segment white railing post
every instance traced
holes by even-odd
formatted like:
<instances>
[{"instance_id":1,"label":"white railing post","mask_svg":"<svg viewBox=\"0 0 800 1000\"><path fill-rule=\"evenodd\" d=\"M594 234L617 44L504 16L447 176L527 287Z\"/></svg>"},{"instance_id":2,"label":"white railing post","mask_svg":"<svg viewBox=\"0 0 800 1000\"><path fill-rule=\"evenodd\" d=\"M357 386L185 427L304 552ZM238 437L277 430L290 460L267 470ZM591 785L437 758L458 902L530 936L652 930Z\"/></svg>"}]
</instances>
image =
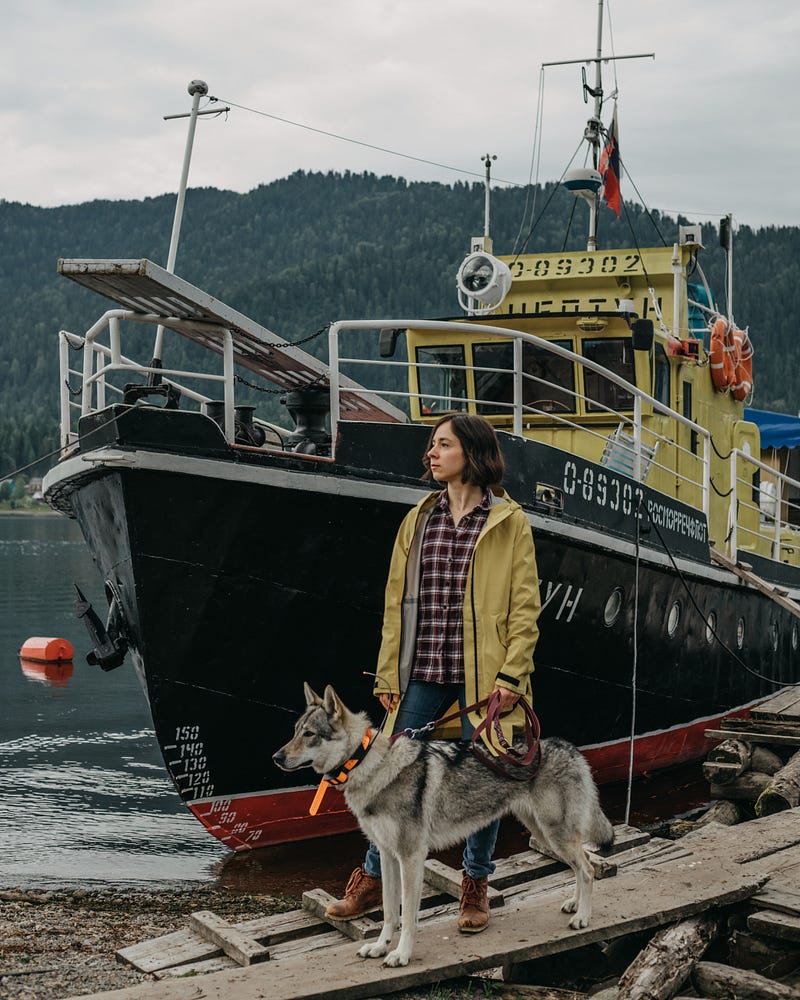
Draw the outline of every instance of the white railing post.
<instances>
[{"instance_id":1,"label":"white railing post","mask_svg":"<svg viewBox=\"0 0 800 1000\"><path fill-rule=\"evenodd\" d=\"M710 518L710 488L711 466L711 444L709 435L702 436L703 444L703 464L702 487L702 508L707 520Z\"/></svg>"},{"instance_id":2,"label":"white railing post","mask_svg":"<svg viewBox=\"0 0 800 1000\"><path fill-rule=\"evenodd\" d=\"M69 444L71 428L70 413L70 396L69 359L70 347L66 332L62 330L59 334L60 395L60 424L61 428L60 439L60 446L65 449Z\"/></svg>"},{"instance_id":3,"label":"white railing post","mask_svg":"<svg viewBox=\"0 0 800 1000\"><path fill-rule=\"evenodd\" d=\"M729 514L730 532L728 546L729 544L729 555L731 559L736 560L738 547L737 532L737 503L738 481L737 466L738 450L734 448L731 453L730 460L731 465L730 474L730 482L731 488Z\"/></svg>"},{"instance_id":4,"label":"white railing post","mask_svg":"<svg viewBox=\"0 0 800 1000\"><path fill-rule=\"evenodd\" d=\"M634 402L633 432L634 444L633 467L633 478L638 482L642 482L642 401L640 395L634 395Z\"/></svg>"},{"instance_id":5,"label":"white railing post","mask_svg":"<svg viewBox=\"0 0 800 1000\"><path fill-rule=\"evenodd\" d=\"M234 368L233 337L230 329L226 327L223 332L224 418L224 433L229 444L233 444L235 440L234 400Z\"/></svg>"},{"instance_id":6,"label":"white railing post","mask_svg":"<svg viewBox=\"0 0 800 1000\"><path fill-rule=\"evenodd\" d=\"M780 536L782 527L781 514L781 510L782 484L781 479L776 476L775 485L774 530L773 559L780 561Z\"/></svg>"},{"instance_id":7,"label":"white railing post","mask_svg":"<svg viewBox=\"0 0 800 1000\"><path fill-rule=\"evenodd\" d=\"M329 380L330 402L331 448L331 456L335 458L336 445L340 415L340 383L338 338L340 323L335 323L330 326L328 337L329 351Z\"/></svg>"},{"instance_id":8,"label":"white railing post","mask_svg":"<svg viewBox=\"0 0 800 1000\"><path fill-rule=\"evenodd\" d=\"M513 415L513 432L518 436L522 436L523 430L523 416L522 412L523 398L523 358L522 341L516 337L513 341L513 363L514 367L513 380L513 400L514 404Z\"/></svg>"}]
</instances>

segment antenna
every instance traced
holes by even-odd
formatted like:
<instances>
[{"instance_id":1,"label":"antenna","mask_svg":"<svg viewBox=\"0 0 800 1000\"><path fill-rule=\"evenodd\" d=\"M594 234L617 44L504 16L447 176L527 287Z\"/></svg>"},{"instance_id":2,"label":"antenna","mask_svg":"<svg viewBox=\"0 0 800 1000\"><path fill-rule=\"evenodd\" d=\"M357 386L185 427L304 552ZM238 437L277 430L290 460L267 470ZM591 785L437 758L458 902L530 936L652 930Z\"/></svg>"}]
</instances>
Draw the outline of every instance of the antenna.
<instances>
[{"instance_id":1,"label":"antenna","mask_svg":"<svg viewBox=\"0 0 800 1000\"><path fill-rule=\"evenodd\" d=\"M481 156L481 161L485 163L485 211L484 234L484 239L487 244L490 239L490 207L491 193L490 189L491 175L491 163L496 160L498 156L487 153Z\"/></svg>"},{"instance_id":2,"label":"antenna","mask_svg":"<svg viewBox=\"0 0 800 1000\"><path fill-rule=\"evenodd\" d=\"M542 63L542 67L582 64L582 85L584 101L588 104L588 95L594 99L593 112L586 125L584 132L584 137L591 147L594 172L596 174L599 161L601 138L601 116L603 103L601 63L628 59L655 58L655 53L645 53L620 56L603 56L602 49L603 8L605 0L598 0L597 33L596 55L590 58L548 62ZM585 169L572 171L567 176L567 187L589 203L590 211L590 220L587 250L597 250L597 211L601 195L600 184L592 192L586 184L575 185L576 175L584 174L580 181L586 181L590 172ZM588 86L586 67L593 63L595 67L594 87ZM595 178L591 177L591 185L595 183Z\"/></svg>"}]
</instances>

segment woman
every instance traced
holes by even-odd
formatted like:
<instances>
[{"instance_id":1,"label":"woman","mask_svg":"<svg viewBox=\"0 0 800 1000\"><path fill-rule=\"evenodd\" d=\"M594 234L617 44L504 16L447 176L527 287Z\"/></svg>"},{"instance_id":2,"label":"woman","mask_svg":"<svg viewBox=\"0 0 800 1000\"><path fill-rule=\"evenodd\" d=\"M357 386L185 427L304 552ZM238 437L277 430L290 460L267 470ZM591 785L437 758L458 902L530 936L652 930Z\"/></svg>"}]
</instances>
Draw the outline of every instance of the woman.
<instances>
[{"instance_id":1,"label":"woman","mask_svg":"<svg viewBox=\"0 0 800 1000\"><path fill-rule=\"evenodd\" d=\"M535 553L530 525L520 506L499 486L505 468L494 428L481 416L458 413L441 417L432 431L423 461L427 474L444 488L425 497L403 520L396 537L386 589L382 639L374 692L389 715L384 731L419 727L444 715L456 699L462 709L497 691L500 695L504 734L510 741L513 727L525 723L521 709L514 707L521 696L531 698L532 653L537 639L540 604ZM487 883L494 869L492 857L500 821L470 836L465 846L459 930L476 933L488 925ZM343 899L329 906L327 916L350 920L381 904L380 855L371 843L363 867L352 873ZM462 717L462 738L469 738L481 719L478 711Z\"/></svg>"}]
</instances>

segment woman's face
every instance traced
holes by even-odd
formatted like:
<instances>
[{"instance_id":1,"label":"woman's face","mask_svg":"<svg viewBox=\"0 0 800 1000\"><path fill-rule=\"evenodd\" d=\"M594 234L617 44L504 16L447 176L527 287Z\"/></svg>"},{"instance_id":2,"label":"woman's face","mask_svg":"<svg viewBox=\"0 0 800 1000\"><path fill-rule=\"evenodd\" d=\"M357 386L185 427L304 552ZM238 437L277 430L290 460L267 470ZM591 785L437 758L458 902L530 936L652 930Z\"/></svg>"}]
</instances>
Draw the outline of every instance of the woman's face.
<instances>
[{"instance_id":1,"label":"woman's face","mask_svg":"<svg viewBox=\"0 0 800 1000\"><path fill-rule=\"evenodd\" d=\"M436 481L447 484L453 482L460 483L466 462L461 443L453 431L451 421L447 421L437 428L432 442L427 452L432 476Z\"/></svg>"}]
</instances>

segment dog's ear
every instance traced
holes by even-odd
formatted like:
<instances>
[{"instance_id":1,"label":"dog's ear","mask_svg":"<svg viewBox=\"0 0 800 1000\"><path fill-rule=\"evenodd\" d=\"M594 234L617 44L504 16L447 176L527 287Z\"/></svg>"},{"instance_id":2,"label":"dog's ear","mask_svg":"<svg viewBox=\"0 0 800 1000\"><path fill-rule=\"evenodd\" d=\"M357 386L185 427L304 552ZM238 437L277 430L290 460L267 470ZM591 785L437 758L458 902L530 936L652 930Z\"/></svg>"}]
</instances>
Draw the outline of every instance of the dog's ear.
<instances>
[{"instance_id":1,"label":"dog's ear","mask_svg":"<svg viewBox=\"0 0 800 1000\"><path fill-rule=\"evenodd\" d=\"M316 694L307 682L304 682L304 691L307 707L323 705L322 699Z\"/></svg>"},{"instance_id":2,"label":"dog's ear","mask_svg":"<svg viewBox=\"0 0 800 1000\"><path fill-rule=\"evenodd\" d=\"M331 717L341 717L345 711L345 707L331 685L327 685L323 697L323 703L326 713Z\"/></svg>"}]
</instances>

